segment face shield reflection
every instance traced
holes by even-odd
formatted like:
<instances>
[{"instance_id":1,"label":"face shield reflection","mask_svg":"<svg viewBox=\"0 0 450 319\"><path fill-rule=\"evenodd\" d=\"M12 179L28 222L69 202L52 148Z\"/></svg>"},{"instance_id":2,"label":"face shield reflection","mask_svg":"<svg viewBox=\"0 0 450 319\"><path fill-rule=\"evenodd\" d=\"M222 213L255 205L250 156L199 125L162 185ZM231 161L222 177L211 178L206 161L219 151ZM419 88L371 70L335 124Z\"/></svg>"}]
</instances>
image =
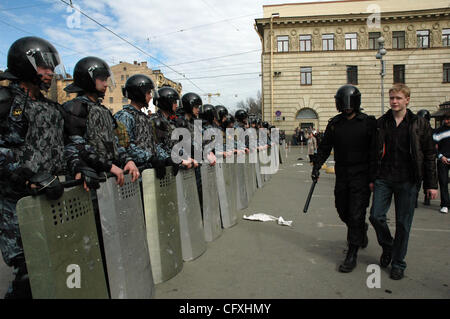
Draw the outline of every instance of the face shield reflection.
<instances>
[{"instance_id":1,"label":"face shield reflection","mask_svg":"<svg viewBox=\"0 0 450 319\"><path fill-rule=\"evenodd\" d=\"M116 82L115 81L114 76L109 67L109 66L105 67L105 66L93 66L88 69L88 72L95 83L95 79L99 79L103 81L107 81L107 86L112 90L114 90L116 86Z\"/></svg>"},{"instance_id":2,"label":"face shield reflection","mask_svg":"<svg viewBox=\"0 0 450 319\"><path fill-rule=\"evenodd\" d=\"M47 69L52 71L53 75L57 75L59 77L63 79L67 79L67 74L64 66L60 59L58 53L52 52L44 52L37 50L30 50L25 54L33 67L38 73L38 69ZM46 74L50 74L47 71Z\"/></svg>"}]
</instances>

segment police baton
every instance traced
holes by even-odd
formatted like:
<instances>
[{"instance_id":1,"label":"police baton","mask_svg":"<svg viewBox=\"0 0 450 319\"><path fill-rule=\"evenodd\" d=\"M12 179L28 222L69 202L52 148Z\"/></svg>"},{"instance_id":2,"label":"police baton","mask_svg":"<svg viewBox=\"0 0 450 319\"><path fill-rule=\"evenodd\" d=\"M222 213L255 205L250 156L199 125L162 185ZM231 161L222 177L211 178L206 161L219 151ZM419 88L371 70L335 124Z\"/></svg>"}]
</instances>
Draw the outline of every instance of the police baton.
<instances>
[{"instance_id":1,"label":"police baton","mask_svg":"<svg viewBox=\"0 0 450 319\"><path fill-rule=\"evenodd\" d=\"M316 185L317 183L317 179L315 179L312 184L310 188L310 190L304 207L303 212L306 213L307 213L312 196L313 193Z\"/></svg>"}]
</instances>

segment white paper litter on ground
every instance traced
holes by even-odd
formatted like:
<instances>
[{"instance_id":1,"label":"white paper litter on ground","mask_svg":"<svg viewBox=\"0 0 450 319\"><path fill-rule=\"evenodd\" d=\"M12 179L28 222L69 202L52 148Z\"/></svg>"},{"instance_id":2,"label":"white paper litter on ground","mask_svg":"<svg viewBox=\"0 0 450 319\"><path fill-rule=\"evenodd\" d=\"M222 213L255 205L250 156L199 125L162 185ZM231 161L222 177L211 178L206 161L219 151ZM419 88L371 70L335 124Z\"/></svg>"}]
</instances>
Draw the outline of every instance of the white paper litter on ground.
<instances>
[{"instance_id":1,"label":"white paper litter on ground","mask_svg":"<svg viewBox=\"0 0 450 319\"><path fill-rule=\"evenodd\" d=\"M261 213L257 213L249 216L244 215L243 218L243 219L250 220L266 222L267 221L278 221L276 222L280 225L292 226L292 221L285 221L281 216L278 218L274 216Z\"/></svg>"}]
</instances>

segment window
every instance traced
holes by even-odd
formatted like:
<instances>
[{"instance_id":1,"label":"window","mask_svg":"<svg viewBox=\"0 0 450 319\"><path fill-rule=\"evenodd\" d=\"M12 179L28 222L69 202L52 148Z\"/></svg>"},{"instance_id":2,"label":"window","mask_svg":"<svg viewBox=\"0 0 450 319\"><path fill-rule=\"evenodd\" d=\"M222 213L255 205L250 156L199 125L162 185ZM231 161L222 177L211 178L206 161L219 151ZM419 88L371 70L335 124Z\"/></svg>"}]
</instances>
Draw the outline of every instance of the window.
<instances>
[{"instance_id":1,"label":"window","mask_svg":"<svg viewBox=\"0 0 450 319\"><path fill-rule=\"evenodd\" d=\"M393 34L393 49L404 49L405 47L405 32L403 31L394 31Z\"/></svg>"},{"instance_id":2,"label":"window","mask_svg":"<svg viewBox=\"0 0 450 319\"><path fill-rule=\"evenodd\" d=\"M125 67L123 67L123 71L126 71L128 69Z\"/></svg>"},{"instance_id":3,"label":"window","mask_svg":"<svg viewBox=\"0 0 450 319\"><path fill-rule=\"evenodd\" d=\"M450 63L447 63L443 65L443 82L446 83L450 83Z\"/></svg>"},{"instance_id":4,"label":"window","mask_svg":"<svg viewBox=\"0 0 450 319\"><path fill-rule=\"evenodd\" d=\"M347 84L358 85L358 67L356 66L347 66Z\"/></svg>"},{"instance_id":5,"label":"window","mask_svg":"<svg viewBox=\"0 0 450 319\"><path fill-rule=\"evenodd\" d=\"M446 47L450 47L450 29L443 29L442 32L442 36L443 46Z\"/></svg>"},{"instance_id":6,"label":"window","mask_svg":"<svg viewBox=\"0 0 450 319\"><path fill-rule=\"evenodd\" d=\"M289 50L289 37L287 36L278 36L277 39L278 47L278 51L276 52L288 52Z\"/></svg>"},{"instance_id":7,"label":"window","mask_svg":"<svg viewBox=\"0 0 450 319\"><path fill-rule=\"evenodd\" d=\"M417 42L418 48L429 48L429 30L420 30L422 31L417 31Z\"/></svg>"},{"instance_id":8,"label":"window","mask_svg":"<svg viewBox=\"0 0 450 319\"><path fill-rule=\"evenodd\" d=\"M300 68L301 74L301 85L312 85L312 67L302 67Z\"/></svg>"},{"instance_id":9,"label":"window","mask_svg":"<svg viewBox=\"0 0 450 319\"><path fill-rule=\"evenodd\" d=\"M374 50L378 50L379 48L379 44L377 40L381 37L381 32L369 32L369 49Z\"/></svg>"},{"instance_id":10,"label":"window","mask_svg":"<svg viewBox=\"0 0 450 319\"><path fill-rule=\"evenodd\" d=\"M115 103L113 101L113 97L109 97L109 102L110 104Z\"/></svg>"},{"instance_id":11,"label":"window","mask_svg":"<svg viewBox=\"0 0 450 319\"><path fill-rule=\"evenodd\" d=\"M121 81L124 81L124 75L122 73L121 77Z\"/></svg>"},{"instance_id":12,"label":"window","mask_svg":"<svg viewBox=\"0 0 450 319\"><path fill-rule=\"evenodd\" d=\"M300 51L311 51L311 35L300 35Z\"/></svg>"},{"instance_id":13,"label":"window","mask_svg":"<svg viewBox=\"0 0 450 319\"><path fill-rule=\"evenodd\" d=\"M394 83L405 83L405 65L394 65L393 67Z\"/></svg>"},{"instance_id":14,"label":"window","mask_svg":"<svg viewBox=\"0 0 450 319\"><path fill-rule=\"evenodd\" d=\"M322 36L323 48L324 51L333 51L334 49L334 34L326 34Z\"/></svg>"},{"instance_id":15,"label":"window","mask_svg":"<svg viewBox=\"0 0 450 319\"><path fill-rule=\"evenodd\" d=\"M355 33L347 33L346 35L345 33L346 50L357 50L357 34Z\"/></svg>"}]
</instances>

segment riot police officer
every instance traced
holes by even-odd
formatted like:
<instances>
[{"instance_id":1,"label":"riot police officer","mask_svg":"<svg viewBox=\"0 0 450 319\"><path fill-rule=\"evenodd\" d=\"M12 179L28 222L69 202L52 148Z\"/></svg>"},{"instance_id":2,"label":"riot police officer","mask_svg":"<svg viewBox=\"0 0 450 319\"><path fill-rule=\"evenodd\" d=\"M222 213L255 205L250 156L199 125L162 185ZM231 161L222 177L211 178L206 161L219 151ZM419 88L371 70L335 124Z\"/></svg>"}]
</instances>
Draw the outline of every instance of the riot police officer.
<instances>
[{"instance_id":1,"label":"riot police officer","mask_svg":"<svg viewBox=\"0 0 450 319\"><path fill-rule=\"evenodd\" d=\"M39 190L45 190L49 199L58 199L64 191L56 176L65 174L66 166L64 155L64 112L60 105L47 99L42 95L41 90L48 91L53 77L58 70L63 70L58 52L50 42L37 37L26 37L17 40L11 46L8 52L7 70L3 74L0 80L7 79L11 84L7 87L0 87L0 213L0 247L5 264L14 268L15 277L4 299L32 298L31 291L16 211L16 205L19 199Z\"/></svg>"},{"instance_id":2,"label":"riot police officer","mask_svg":"<svg viewBox=\"0 0 450 319\"><path fill-rule=\"evenodd\" d=\"M178 102L180 99L178 92L174 89L170 87L163 87L158 90L158 95L155 100L155 104L158 108L157 112L151 116L153 135L156 147L156 152L158 156L159 160L164 160L166 166L173 166L173 174L176 175L180 166L187 168L192 168L193 163L191 158L184 158L183 154L179 154L182 159L181 163L176 163L172 160L171 153L173 147L176 143L171 138L172 133L176 126L176 119L177 121L176 111L178 107ZM157 169L157 177L162 179L165 175L165 169L163 166L161 171Z\"/></svg>"},{"instance_id":3,"label":"riot police officer","mask_svg":"<svg viewBox=\"0 0 450 319\"><path fill-rule=\"evenodd\" d=\"M424 117L422 118L426 119L429 123L431 119L431 115L429 111L425 109L422 109L418 111L417 114L419 117ZM430 199L424 188L424 205L429 206L430 204ZM422 183L418 183L417 188L417 194L415 206L417 209L418 205L418 197L421 186Z\"/></svg>"},{"instance_id":4,"label":"riot police officer","mask_svg":"<svg viewBox=\"0 0 450 319\"><path fill-rule=\"evenodd\" d=\"M124 185L124 175L123 170L128 170L132 177L133 182L139 178L140 174L132 158L127 152L125 148L119 145L118 138L114 131L117 127L117 123L109 109L101 104L108 86L114 86L113 75L107 63L100 58L90 56L82 59L75 65L73 78L74 82L66 87L65 91L71 93L79 93L76 98L64 103L63 107L68 114L65 127L69 140L66 146L66 155L69 161L69 168L76 179L84 179L86 188L99 188L94 182L89 186L91 173L88 168L94 169L96 173L109 172L116 176L117 184Z\"/></svg>"},{"instance_id":5,"label":"riot police officer","mask_svg":"<svg viewBox=\"0 0 450 319\"><path fill-rule=\"evenodd\" d=\"M135 163L139 166L150 166L154 168L158 168L165 164L157 158L152 132L152 125L149 117L141 109L147 108L151 99L154 95L155 86L153 82L148 76L141 74L137 74L130 77L126 82L125 86L122 90L123 96L131 100L130 104L122 106L124 108L114 115L116 120L124 124L129 135L130 141L127 151Z\"/></svg>"},{"instance_id":6,"label":"riot police officer","mask_svg":"<svg viewBox=\"0 0 450 319\"><path fill-rule=\"evenodd\" d=\"M235 129L239 129L239 128L245 131L248 127L248 115L247 111L240 109L235 112ZM249 154L249 148L248 150L249 142L247 138L243 144L238 137L238 140L236 144L236 149L240 152L244 151Z\"/></svg>"},{"instance_id":7,"label":"riot police officer","mask_svg":"<svg viewBox=\"0 0 450 319\"><path fill-rule=\"evenodd\" d=\"M318 179L320 169L334 148L335 171L336 175L335 194L335 203L340 219L347 225L347 234L348 250L345 260L339 267L339 271L344 273L351 272L356 266L358 247L366 247L368 243L367 232L368 225L365 221L366 209L369 205L370 193L369 181L370 177L370 150L371 140L375 133L376 125L375 117L366 115L360 111L361 99L361 92L354 85L344 85L338 89L335 98L336 106L340 114L329 120L323 139L319 146L316 158L313 165L312 176L313 181Z\"/></svg>"},{"instance_id":8,"label":"riot police officer","mask_svg":"<svg viewBox=\"0 0 450 319\"><path fill-rule=\"evenodd\" d=\"M222 124L225 120L227 115L228 115L228 111L226 107L222 105L216 105L215 108L217 112L218 118L218 126L221 127L222 127Z\"/></svg>"}]
</instances>

